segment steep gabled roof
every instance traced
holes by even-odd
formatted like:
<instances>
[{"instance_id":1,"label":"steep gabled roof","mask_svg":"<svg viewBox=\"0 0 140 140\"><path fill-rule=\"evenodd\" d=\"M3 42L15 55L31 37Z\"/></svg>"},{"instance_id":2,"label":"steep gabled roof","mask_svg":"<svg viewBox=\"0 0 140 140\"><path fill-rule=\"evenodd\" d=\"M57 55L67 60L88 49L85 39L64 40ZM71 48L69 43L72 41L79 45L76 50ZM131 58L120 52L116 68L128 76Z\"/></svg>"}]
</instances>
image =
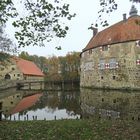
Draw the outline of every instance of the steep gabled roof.
<instances>
[{"instance_id":1,"label":"steep gabled roof","mask_svg":"<svg viewBox=\"0 0 140 140\"><path fill-rule=\"evenodd\" d=\"M16 61L17 66L22 73L26 75L43 76L45 75L42 73L42 72L33 62L25 60L20 58L17 58L15 59Z\"/></svg>"},{"instance_id":2,"label":"steep gabled roof","mask_svg":"<svg viewBox=\"0 0 140 140\"><path fill-rule=\"evenodd\" d=\"M120 43L127 42L131 41L140 40L140 25L135 22L139 22L140 24L140 16L134 16L132 17L131 17L126 20L124 20L111 26L108 28L98 33L93 37L91 39L87 45L83 50L84 51L88 50L89 49L98 47L103 45L107 45Z\"/></svg>"}]
</instances>

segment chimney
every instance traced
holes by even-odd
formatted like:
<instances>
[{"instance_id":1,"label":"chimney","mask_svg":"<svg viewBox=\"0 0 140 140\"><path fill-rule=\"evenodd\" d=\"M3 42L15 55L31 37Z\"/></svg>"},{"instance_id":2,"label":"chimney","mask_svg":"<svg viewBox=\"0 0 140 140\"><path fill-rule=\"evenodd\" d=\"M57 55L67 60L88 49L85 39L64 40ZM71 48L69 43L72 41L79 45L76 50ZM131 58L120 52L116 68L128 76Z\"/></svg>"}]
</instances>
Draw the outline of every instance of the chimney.
<instances>
[{"instance_id":1,"label":"chimney","mask_svg":"<svg viewBox=\"0 0 140 140\"><path fill-rule=\"evenodd\" d=\"M126 21L127 20L126 13L124 13L123 16L123 21Z\"/></svg>"},{"instance_id":2,"label":"chimney","mask_svg":"<svg viewBox=\"0 0 140 140\"><path fill-rule=\"evenodd\" d=\"M98 29L93 27L92 31L93 29L93 37L98 33Z\"/></svg>"},{"instance_id":3,"label":"chimney","mask_svg":"<svg viewBox=\"0 0 140 140\"><path fill-rule=\"evenodd\" d=\"M87 29L89 29L93 31L93 38L98 32L98 28L96 28L92 26Z\"/></svg>"},{"instance_id":4,"label":"chimney","mask_svg":"<svg viewBox=\"0 0 140 140\"><path fill-rule=\"evenodd\" d=\"M138 11L134 5L132 5L132 6L129 13L130 17L135 16L137 15Z\"/></svg>"}]
</instances>

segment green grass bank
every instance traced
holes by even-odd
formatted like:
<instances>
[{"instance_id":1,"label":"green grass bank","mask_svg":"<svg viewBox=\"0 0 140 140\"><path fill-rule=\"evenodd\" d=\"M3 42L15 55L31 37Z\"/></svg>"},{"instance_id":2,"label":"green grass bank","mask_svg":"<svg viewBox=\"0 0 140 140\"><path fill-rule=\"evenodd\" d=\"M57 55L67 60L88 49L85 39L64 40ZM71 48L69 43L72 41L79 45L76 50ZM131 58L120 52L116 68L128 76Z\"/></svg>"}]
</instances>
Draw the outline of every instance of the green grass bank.
<instances>
[{"instance_id":1,"label":"green grass bank","mask_svg":"<svg viewBox=\"0 0 140 140\"><path fill-rule=\"evenodd\" d=\"M115 120L98 120L90 119L86 120L82 119L84 120L67 120L47 121L1 121L0 124L0 140L140 140L140 122L138 121Z\"/></svg>"}]
</instances>

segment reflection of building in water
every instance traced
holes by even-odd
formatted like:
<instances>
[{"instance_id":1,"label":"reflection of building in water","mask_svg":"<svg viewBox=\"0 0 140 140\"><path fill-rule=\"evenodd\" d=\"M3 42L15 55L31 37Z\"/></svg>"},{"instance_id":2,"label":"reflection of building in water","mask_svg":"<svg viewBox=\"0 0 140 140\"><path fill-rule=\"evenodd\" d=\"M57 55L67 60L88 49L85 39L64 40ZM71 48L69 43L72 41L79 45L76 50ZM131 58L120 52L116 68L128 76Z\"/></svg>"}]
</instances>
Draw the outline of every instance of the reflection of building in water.
<instances>
[{"instance_id":1,"label":"reflection of building in water","mask_svg":"<svg viewBox=\"0 0 140 140\"><path fill-rule=\"evenodd\" d=\"M140 98L140 93L136 92L130 92L132 93L117 91L111 91L95 90L85 89L81 89L81 93L80 97L81 101L81 107L83 116L91 116L107 118L114 118L129 119L133 119L137 120L140 116L140 102L139 104Z\"/></svg>"},{"instance_id":2,"label":"reflection of building in water","mask_svg":"<svg viewBox=\"0 0 140 140\"><path fill-rule=\"evenodd\" d=\"M23 91L18 91L20 92L10 95L12 96L5 97L1 99L0 98L1 108L2 115L3 113L5 117L9 117L7 116L17 113L21 111L23 111L32 106L37 102L42 95L43 94L38 93L34 94L36 93L32 94L34 93L27 91L29 92Z\"/></svg>"},{"instance_id":3,"label":"reflection of building in water","mask_svg":"<svg viewBox=\"0 0 140 140\"><path fill-rule=\"evenodd\" d=\"M42 95L43 94L33 94L35 95L28 96L23 98L15 107L15 108L12 109L14 110L11 110L10 114L14 114L25 110L34 105L39 99Z\"/></svg>"},{"instance_id":4,"label":"reflection of building in water","mask_svg":"<svg viewBox=\"0 0 140 140\"><path fill-rule=\"evenodd\" d=\"M1 110L2 112L5 116L9 116L12 109L19 103L23 96L23 94L17 93L18 94L14 94L10 96L6 97L2 99L0 99L0 103L2 104Z\"/></svg>"}]
</instances>

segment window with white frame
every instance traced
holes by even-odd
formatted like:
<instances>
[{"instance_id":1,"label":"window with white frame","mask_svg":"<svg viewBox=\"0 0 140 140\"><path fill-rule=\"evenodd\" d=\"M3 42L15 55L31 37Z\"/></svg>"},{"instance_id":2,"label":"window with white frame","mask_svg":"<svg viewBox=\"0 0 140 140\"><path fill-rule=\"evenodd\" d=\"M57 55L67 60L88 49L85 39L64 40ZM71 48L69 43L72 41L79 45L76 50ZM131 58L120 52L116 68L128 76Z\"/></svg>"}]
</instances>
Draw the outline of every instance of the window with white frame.
<instances>
[{"instance_id":1,"label":"window with white frame","mask_svg":"<svg viewBox=\"0 0 140 140\"><path fill-rule=\"evenodd\" d=\"M86 62L84 66L84 71L87 71L95 69L94 68L94 62L92 61L90 62Z\"/></svg>"},{"instance_id":2,"label":"window with white frame","mask_svg":"<svg viewBox=\"0 0 140 140\"><path fill-rule=\"evenodd\" d=\"M104 59L100 59L99 62L99 69L105 69L105 60Z\"/></svg>"},{"instance_id":3,"label":"window with white frame","mask_svg":"<svg viewBox=\"0 0 140 140\"><path fill-rule=\"evenodd\" d=\"M140 47L140 40L137 40L136 42L136 46L139 47Z\"/></svg>"},{"instance_id":4,"label":"window with white frame","mask_svg":"<svg viewBox=\"0 0 140 140\"><path fill-rule=\"evenodd\" d=\"M109 61L110 69L112 69L116 68L116 66L117 62L115 58L111 58Z\"/></svg>"}]
</instances>

